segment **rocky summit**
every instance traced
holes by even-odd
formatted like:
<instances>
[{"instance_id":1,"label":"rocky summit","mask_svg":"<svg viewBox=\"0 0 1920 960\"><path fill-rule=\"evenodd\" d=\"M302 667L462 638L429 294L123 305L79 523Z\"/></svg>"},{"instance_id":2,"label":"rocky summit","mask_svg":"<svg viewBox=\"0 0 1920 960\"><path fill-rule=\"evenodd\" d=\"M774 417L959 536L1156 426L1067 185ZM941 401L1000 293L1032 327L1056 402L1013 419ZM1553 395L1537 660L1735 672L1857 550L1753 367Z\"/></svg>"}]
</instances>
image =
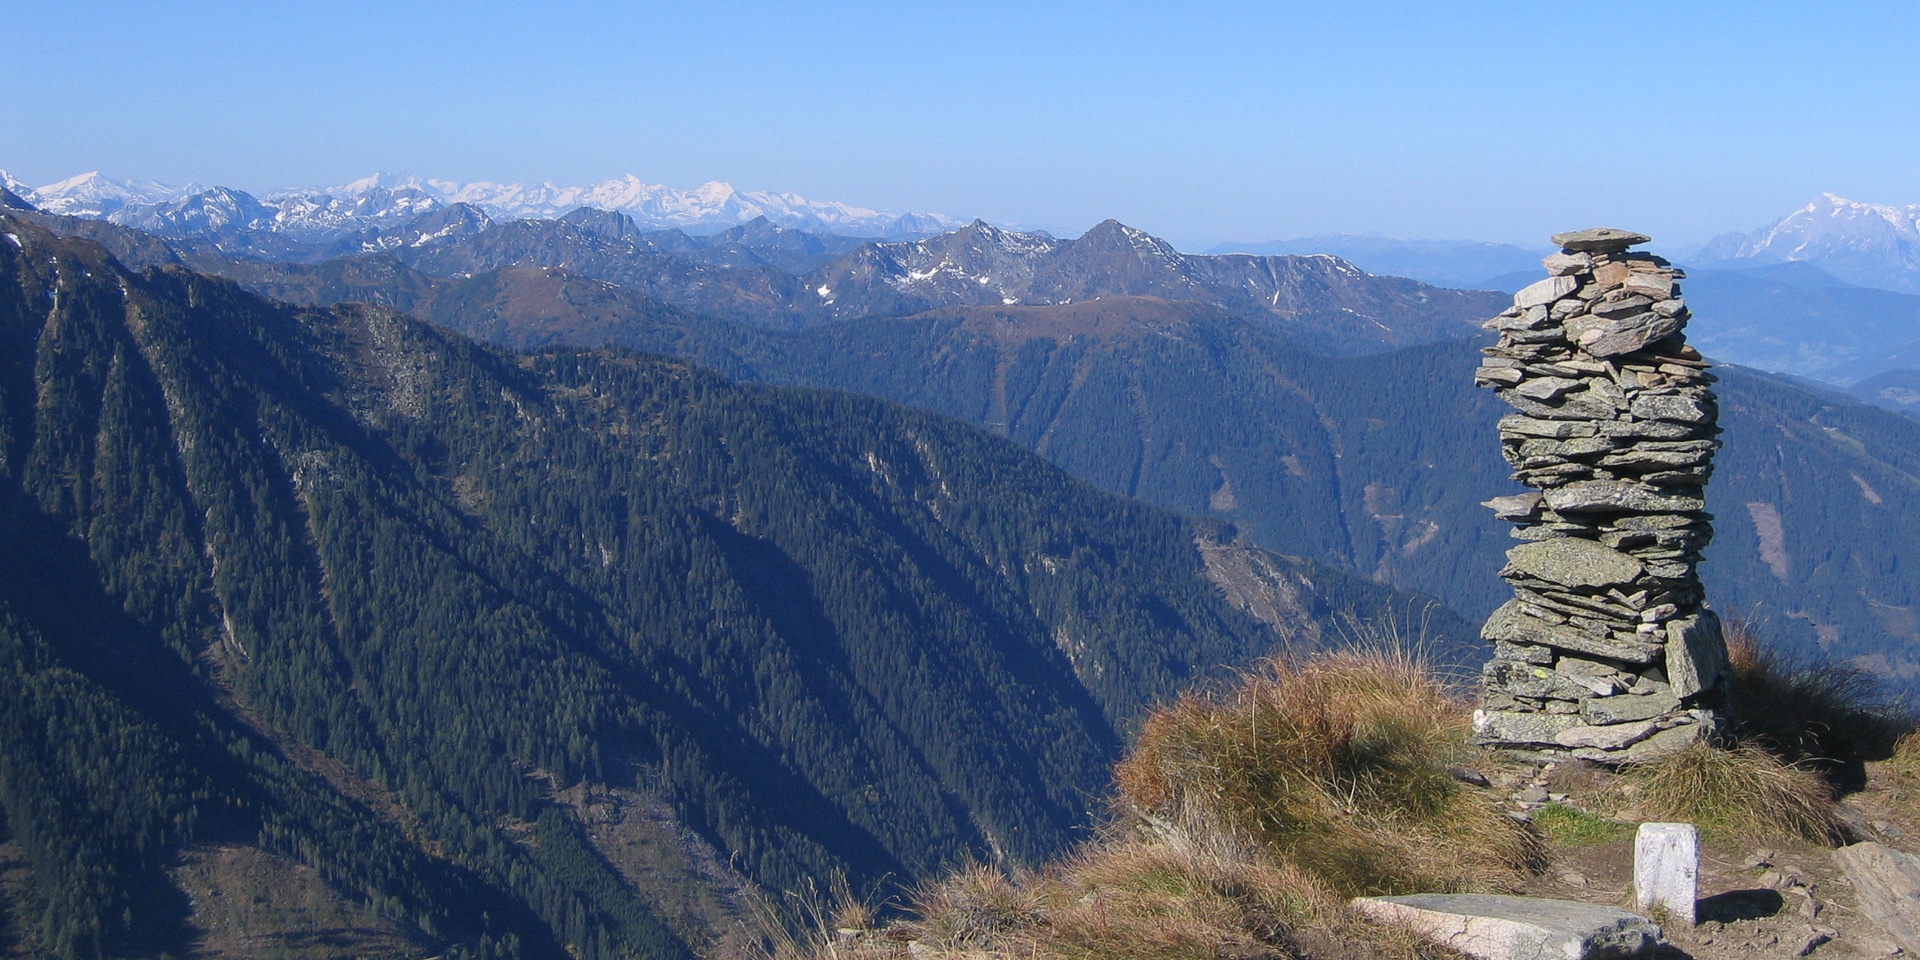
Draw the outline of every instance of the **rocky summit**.
<instances>
[{"instance_id":1,"label":"rocky summit","mask_svg":"<svg viewBox=\"0 0 1920 960\"><path fill-rule=\"evenodd\" d=\"M1517 524L1503 575L1515 596L1489 616L1481 635L1494 644L1494 658L1485 666L1483 704L1475 719L1476 743L1611 763L1648 759L1712 736L1722 721L1727 657L1718 619L1707 607L1695 566L1713 531L1703 495L1718 444L1717 407L1707 362L1683 338L1689 312L1677 284L1685 275L1659 256L1629 251L1650 237L1610 227L1554 235L1562 251L1543 260L1550 276L1517 292L1513 305L1485 324L1501 336L1485 353L1475 379L1517 410L1499 422L1504 457L1531 492L1486 501L1499 517Z\"/></svg>"}]
</instances>

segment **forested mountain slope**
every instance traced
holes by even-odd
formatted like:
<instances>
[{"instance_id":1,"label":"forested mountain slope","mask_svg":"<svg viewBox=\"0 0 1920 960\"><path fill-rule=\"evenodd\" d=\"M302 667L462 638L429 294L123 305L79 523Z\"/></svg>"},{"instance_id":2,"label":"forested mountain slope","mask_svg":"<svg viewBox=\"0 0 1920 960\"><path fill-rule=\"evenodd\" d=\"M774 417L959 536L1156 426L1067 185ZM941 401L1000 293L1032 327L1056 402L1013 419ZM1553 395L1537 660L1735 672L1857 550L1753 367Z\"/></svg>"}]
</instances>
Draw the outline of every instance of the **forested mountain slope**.
<instances>
[{"instance_id":1,"label":"forested mountain slope","mask_svg":"<svg viewBox=\"0 0 1920 960\"><path fill-rule=\"evenodd\" d=\"M1072 314L1058 309L949 311L905 320L840 325L780 342L760 360L759 376L777 381L834 383L965 417L1020 441L1104 488L1191 513L1226 516L1263 546L1336 564L1396 585L1433 594L1468 615L1482 615L1498 602L1500 557L1512 543L1479 501L1516 490L1498 453L1493 422L1508 410L1470 383L1478 342L1439 343L1356 359L1316 356L1248 323L1191 306L1145 301ZM1769 632L1806 648L1871 659L1885 672L1909 683L1920 665L1920 563L1920 423L1737 367L1720 369L1724 444L1707 500L1719 519L1703 572L1714 601L1764 619Z\"/></svg>"},{"instance_id":2,"label":"forested mountain slope","mask_svg":"<svg viewBox=\"0 0 1920 960\"><path fill-rule=\"evenodd\" d=\"M462 310L430 313L445 324L479 323L474 332L510 342L626 343L686 356L738 376L787 383L832 384L955 415L1009 436L1093 484L1183 512L1228 518L1256 543L1436 596L1468 615L1482 615L1498 602L1501 555L1511 542L1479 501L1516 490L1498 453L1493 422L1507 410L1470 382L1478 340L1437 343L1361 357L1326 357L1217 307L1151 298L1111 298L1062 306L949 308L912 317L846 322L795 333L773 333L635 303L622 321L611 300L533 294L565 280L498 275ZM1702 572L1717 603L1751 613L1785 642L1867 661L1909 685L1920 667L1920 568L1911 555L1920 535L1920 428L1905 418L1751 371L1722 367L1723 449L1709 497L1719 532Z\"/></svg>"},{"instance_id":3,"label":"forested mountain slope","mask_svg":"<svg viewBox=\"0 0 1920 960\"><path fill-rule=\"evenodd\" d=\"M174 266L130 273L95 246L0 216L0 706L4 936L16 953L54 957L202 952L239 908L226 864L245 861L320 900L266 904L271 945L384 955L680 957L714 921L669 895L734 863L749 880L781 888L842 870L856 885L914 876L967 855L1029 863L1059 850L1086 822L1129 721L1143 705L1223 665L1269 652L1284 628L1304 644L1324 638L1341 612L1409 615L1417 600L1340 574L1218 541L1226 532L1092 490L1016 446L948 419L846 394L737 384L681 363L616 351L505 356L374 306L295 310ZM676 874L632 853L643 807L712 863ZM293 939L321 922L344 946ZM1458 638L1463 628L1440 611L1433 624Z\"/></svg>"}]
</instances>

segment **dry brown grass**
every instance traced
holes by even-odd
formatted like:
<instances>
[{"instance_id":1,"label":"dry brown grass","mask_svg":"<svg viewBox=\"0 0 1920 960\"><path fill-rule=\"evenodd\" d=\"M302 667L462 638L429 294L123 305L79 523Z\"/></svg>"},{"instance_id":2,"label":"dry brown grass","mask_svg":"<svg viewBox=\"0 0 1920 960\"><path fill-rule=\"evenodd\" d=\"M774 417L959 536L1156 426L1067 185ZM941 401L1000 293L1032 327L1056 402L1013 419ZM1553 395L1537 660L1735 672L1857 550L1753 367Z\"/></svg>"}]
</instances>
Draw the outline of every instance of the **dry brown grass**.
<instances>
[{"instance_id":1,"label":"dry brown grass","mask_svg":"<svg viewBox=\"0 0 1920 960\"><path fill-rule=\"evenodd\" d=\"M1788 764L1767 750L1748 743L1724 748L1700 743L1656 763L1628 771L1628 778L1636 787L1641 810L1647 819L1692 822L1711 835L1734 838L1790 837L1824 843L1840 843L1844 838L1834 814L1833 790L1819 772L1804 764Z\"/></svg>"},{"instance_id":2,"label":"dry brown grass","mask_svg":"<svg viewBox=\"0 0 1920 960\"><path fill-rule=\"evenodd\" d=\"M1215 849L1227 856L1254 850L1279 857L1346 895L1502 889L1516 883L1538 856L1528 835L1486 795L1464 789L1447 774L1446 766L1461 759L1470 723L1470 712L1409 656L1379 652L1330 654L1299 662L1272 662L1223 696L1188 696L1156 712L1145 725L1134 750L1116 771L1123 813L1169 844Z\"/></svg>"},{"instance_id":3,"label":"dry brown grass","mask_svg":"<svg viewBox=\"0 0 1920 960\"><path fill-rule=\"evenodd\" d=\"M1047 872L1013 880L975 867L920 892L912 902L919 919L895 925L867 946L869 950L1057 960L1210 960L1273 957L1355 960L1378 957L1393 960L1447 956L1401 930L1372 924L1347 912L1343 900L1311 874L1289 864L1264 857L1229 858L1167 843L1134 839L1092 846Z\"/></svg>"},{"instance_id":4,"label":"dry brown grass","mask_svg":"<svg viewBox=\"0 0 1920 960\"><path fill-rule=\"evenodd\" d=\"M1103 838L1044 872L1014 875L975 865L915 891L907 920L873 928L871 912L819 925L814 959L901 960L929 955L1000 960L1345 960L1456 956L1400 930L1371 923L1346 909L1350 896L1428 891L1514 890L1544 865L1540 835L1506 817L1493 793L1463 788L1446 771L1450 764L1484 765L1492 758L1467 746L1471 708L1411 656L1389 652L1345 652L1271 661L1221 692L1188 695L1153 712L1116 774L1115 815ZM1562 771L1560 787L1604 808L1631 804L1637 817L1691 821L1725 838L1842 839L1834 813L1835 773L1887 755L1896 786L1920 800L1920 734L1901 739L1913 716L1862 671L1768 651L1746 624L1734 619L1729 625L1736 723L1730 743L1693 748L1653 764L1579 777L1575 766ZM1562 845L1613 840L1626 828L1568 807L1545 817Z\"/></svg>"},{"instance_id":5,"label":"dry brown grass","mask_svg":"<svg viewBox=\"0 0 1920 960\"><path fill-rule=\"evenodd\" d=\"M1013 875L975 864L918 890L910 899L911 918L867 932L834 931L814 953L829 960L896 960L925 955L1016 960L1241 960L1279 958L1407 960L1458 956L1397 928L1377 925L1348 911L1346 901L1356 894L1513 888L1536 863L1537 849L1525 828L1504 815L1490 797L1461 786L1446 773L1447 765L1479 756L1465 745L1470 712L1410 656L1344 653L1267 664L1224 693L1188 695L1154 712L1117 774L1116 816L1103 838L1043 872Z\"/></svg>"}]
</instances>

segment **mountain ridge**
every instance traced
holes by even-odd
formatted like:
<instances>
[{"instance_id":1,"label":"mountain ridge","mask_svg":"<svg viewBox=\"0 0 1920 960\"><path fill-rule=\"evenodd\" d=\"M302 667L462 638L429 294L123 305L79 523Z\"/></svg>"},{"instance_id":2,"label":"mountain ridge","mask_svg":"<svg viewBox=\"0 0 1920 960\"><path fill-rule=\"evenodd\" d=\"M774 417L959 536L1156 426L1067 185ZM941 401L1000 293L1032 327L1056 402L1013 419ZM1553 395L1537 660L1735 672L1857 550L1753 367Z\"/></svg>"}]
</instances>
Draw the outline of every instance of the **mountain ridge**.
<instances>
[{"instance_id":1,"label":"mountain ridge","mask_svg":"<svg viewBox=\"0 0 1920 960\"><path fill-rule=\"evenodd\" d=\"M763 217L781 226L835 234L892 237L923 235L959 227L961 221L936 213L893 213L835 201L815 201L793 193L736 190L732 185L715 180L686 191L646 182L630 174L582 186L458 181L379 173L338 186L285 188L259 196L226 187L172 186L150 181L116 180L92 171L35 188L0 173L8 187L48 213L109 219L132 225L151 224L171 207L201 195L223 193L273 213L289 232L311 231L314 223L351 215L364 222L418 215L436 207L466 204L499 219L554 218L582 206L623 212L652 229L682 228L715 232Z\"/></svg>"}]
</instances>

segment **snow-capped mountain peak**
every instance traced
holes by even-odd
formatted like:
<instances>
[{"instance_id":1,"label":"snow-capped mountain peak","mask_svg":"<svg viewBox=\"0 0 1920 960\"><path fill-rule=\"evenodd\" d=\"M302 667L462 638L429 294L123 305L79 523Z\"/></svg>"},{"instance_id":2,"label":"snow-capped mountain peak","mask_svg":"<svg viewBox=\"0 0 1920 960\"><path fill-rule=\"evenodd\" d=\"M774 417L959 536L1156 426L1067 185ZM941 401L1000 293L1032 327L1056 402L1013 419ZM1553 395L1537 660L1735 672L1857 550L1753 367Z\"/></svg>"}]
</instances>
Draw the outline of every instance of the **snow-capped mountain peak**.
<instances>
[{"instance_id":1,"label":"snow-capped mountain peak","mask_svg":"<svg viewBox=\"0 0 1920 960\"><path fill-rule=\"evenodd\" d=\"M198 184L181 187L174 187L151 181L115 180L104 176L97 171L92 171L36 188L22 195L44 211L60 215L90 217L104 217L127 206L139 204L155 204L177 199L202 191Z\"/></svg>"},{"instance_id":2,"label":"snow-capped mountain peak","mask_svg":"<svg viewBox=\"0 0 1920 960\"><path fill-rule=\"evenodd\" d=\"M333 196L356 196L378 189L415 189L446 203L469 203L497 219L554 218L582 206L625 213L644 229L678 228L705 231L727 228L762 217L781 227L849 235L882 236L921 235L959 227L960 221L938 214L898 214L835 201L815 201L790 192L743 191L724 181L710 181L686 191L649 183L631 174L580 186L440 180L380 173L323 191Z\"/></svg>"},{"instance_id":3,"label":"snow-capped mountain peak","mask_svg":"<svg viewBox=\"0 0 1920 960\"><path fill-rule=\"evenodd\" d=\"M33 189L6 177L8 189L47 213L106 219L169 236L191 236L248 246L234 231L279 234L300 243L335 243L360 234L375 248L388 242L377 239L428 213L464 203L488 220L553 219L582 207L623 214L640 230L682 229L709 234L761 219L781 228L856 237L919 238L957 228L962 222L942 214L889 212L841 202L812 200L791 192L743 191L724 181L709 181L686 191L651 183L629 174L582 186L443 180L381 171L337 186L285 188L259 197L231 188L176 187L149 181L117 180L92 171Z\"/></svg>"},{"instance_id":4,"label":"snow-capped mountain peak","mask_svg":"<svg viewBox=\"0 0 1920 960\"><path fill-rule=\"evenodd\" d=\"M1769 226L1747 233L1728 234L1711 241L1695 258L1701 261L1744 260L1763 262L1806 261L1849 283L1920 294L1920 204L1899 206L1865 203L1826 193Z\"/></svg>"}]
</instances>

